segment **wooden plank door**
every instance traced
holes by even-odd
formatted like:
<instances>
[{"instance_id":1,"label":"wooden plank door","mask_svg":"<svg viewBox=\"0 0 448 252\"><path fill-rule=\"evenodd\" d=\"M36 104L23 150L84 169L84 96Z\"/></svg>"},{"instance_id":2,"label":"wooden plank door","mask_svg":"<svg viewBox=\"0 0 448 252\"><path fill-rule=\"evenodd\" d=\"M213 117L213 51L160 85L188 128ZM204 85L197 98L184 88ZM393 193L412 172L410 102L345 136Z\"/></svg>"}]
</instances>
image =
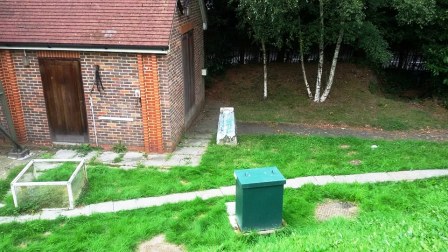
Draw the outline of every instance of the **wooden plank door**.
<instances>
[{"instance_id":1,"label":"wooden plank door","mask_svg":"<svg viewBox=\"0 0 448 252\"><path fill-rule=\"evenodd\" d=\"M191 109L195 103L195 83L194 76L195 78L194 69L194 46L193 31L190 31L182 35L182 56L184 80L184 90L185 110L186 120L189 120Z\"/></svg>"},{"instance_id":2,"label":"wooden plank door","mask_svg":"<svg viewBox=\"0 0 448 252\"><path fill-rule=\"evenodd\" d=\"M80 63L78 60L68 59L39 59L40 69L50 130L53 141L58 142L81 143L88 142L87 125L83 87L81 78Z\"/></svg>"}]
</instances>

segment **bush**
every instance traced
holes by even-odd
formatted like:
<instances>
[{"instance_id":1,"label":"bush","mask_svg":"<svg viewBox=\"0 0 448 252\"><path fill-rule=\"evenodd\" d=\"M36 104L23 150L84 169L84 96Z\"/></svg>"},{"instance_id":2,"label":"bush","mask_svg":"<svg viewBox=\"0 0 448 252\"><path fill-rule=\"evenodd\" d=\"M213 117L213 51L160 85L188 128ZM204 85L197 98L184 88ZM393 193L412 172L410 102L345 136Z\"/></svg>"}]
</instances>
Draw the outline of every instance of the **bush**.
<instances>
[{"instance_id":1,"label":"bush","mask_svg":"<svg viewBox=\"0 0 448 252\"><path fill-rule=\"evenodd\" d=\"M113 149L114 152L118 153L122 153L127 151L127 147L121 142L123 141L119 141L118 143L114 145L112 149Z\"/></svg>"},{"instance_id":2,"label":"bush","mask_svg":"<svg viewBox=\"0 0 448 252\"><path fill-rule=\"evenodd\" d=\"M86 156L89 152L96 150L101 150L101 147L96 147L92 146L89 144L81 144L74 147L74 150L82 156Z\"/></svg>"}]
</instances>

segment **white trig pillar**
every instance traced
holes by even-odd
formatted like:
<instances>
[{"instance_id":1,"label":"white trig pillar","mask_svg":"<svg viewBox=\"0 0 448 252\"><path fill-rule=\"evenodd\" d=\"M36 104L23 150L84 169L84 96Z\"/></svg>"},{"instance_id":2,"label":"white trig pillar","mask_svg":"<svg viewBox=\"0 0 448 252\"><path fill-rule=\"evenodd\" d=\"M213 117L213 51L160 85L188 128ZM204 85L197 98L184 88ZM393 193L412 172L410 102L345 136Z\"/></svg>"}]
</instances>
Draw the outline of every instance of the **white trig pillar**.
<instances>
[{"instance_id":1,"label":"white trig pillar","mask_svg":"<svg viewBox=\"0 0 448 252\"><path fill-rule=\"evenodd\" d=\"M221 107L220 110L218 126L217 133L217 144L220 145L237 145L236 126L235 120L234 109L233 107Z\"/></svg>"}]
</instances>

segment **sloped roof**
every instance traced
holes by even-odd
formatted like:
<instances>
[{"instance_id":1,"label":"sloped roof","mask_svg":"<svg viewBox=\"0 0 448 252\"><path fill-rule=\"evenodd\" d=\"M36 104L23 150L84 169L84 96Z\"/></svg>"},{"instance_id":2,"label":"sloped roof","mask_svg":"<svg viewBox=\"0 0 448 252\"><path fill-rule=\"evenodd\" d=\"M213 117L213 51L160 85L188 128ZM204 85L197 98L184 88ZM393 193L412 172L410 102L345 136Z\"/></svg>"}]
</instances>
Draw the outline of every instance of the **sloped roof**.
<instances>
[{"instance_id":1,"label":"sloped roof","mask_svg":"<svg viewBox=\"0 0 448 252\"><path fill-rule=\"evenodd\" d=\"M176 0L102 0L96 1L88 0L0 0L0 44L7 45L38 45L55 46L59 45L105 47L164 48L168 47L171 28L176 7Z\"/></svg>"}]
</instances>

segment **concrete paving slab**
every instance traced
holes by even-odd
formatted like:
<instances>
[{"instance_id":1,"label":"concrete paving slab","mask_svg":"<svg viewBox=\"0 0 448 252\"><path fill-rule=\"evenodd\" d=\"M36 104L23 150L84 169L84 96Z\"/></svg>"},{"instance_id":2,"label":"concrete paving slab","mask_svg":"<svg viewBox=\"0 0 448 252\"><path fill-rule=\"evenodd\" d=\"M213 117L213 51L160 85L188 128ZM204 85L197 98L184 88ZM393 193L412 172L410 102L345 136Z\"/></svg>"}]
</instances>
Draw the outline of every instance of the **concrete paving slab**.
<instances>
[{"instance_id":1,"label":"concrete paving slab","mask_svg":"<svg viewBox=\"0 0 448 252\"><path fill-rule=\"evenodd\" d=\"M134 165L127 163L126 164L119 167L120 169L125 170L130 170L137 169L137 165L139 164Z\"/></svg>"},{"instance_id":2,"label":"concrete paving slab","mask_svg":"<svg viewBox=\"0 0 448 252\"><path fill-rule=\"evenodd\" d=\"M226 202L225 205L226 207L226 211L228 215L235 215L236 213L236 202Z\"/></svg>"},{"instance_id":3,"label":"concrete paving slab","mask_svg":"<svg viewBox=\"0 0 448 252\"><path fill-rule=\"evenodd\" d=\"M112 163L116 157L117 158L119 155L119 154L114 152L106 151L99 155L98 160L99 161L103 163Z\"/></svg>"},{"instance_id":4,"label":"concrete paving slab","mask_svg":"<svg viewBox=\"0 0 448 252\"><path fill-rule=\"evenodd\" d=\"M196 192L188 192L186 193L179 193L167 195L162 196L158 197L158 203L161 205L171 203L178 203L180 202L191 201L197 198Z\"/></svg>"},{"instance_id":5,"label":"concrete paving slab","mask_svg":"<svg viewBox=\"0 0 448 252\"><path fill-rule=\"evenodd\" d=\"M4 224L11 223L15 221L16 217L8 216L4 216L6 217L0 217L0 224Z\"/></svg>"},{"instance_id":6,"label":"concrete paving slab","mask_svg":"<svg viewBox=\"0 0 448 252\"><path fill-rule=\"evenodd\" d=\"M193 166L199 166L201 162L202 158L202 156L200 156L192 155L190 159L190 165Z\"/></svg>"},{"instance_id":7,"label":"concrete paving slab","mask_svg":"<svg viewBox=\"0 0 448 252\"><path fill-rule=\"evenodd\" d=\"M211 198L220 197L224 196L221 190L217 189L209 189L211 190L199 191L196 192L196 196L204 200L210 199Z\"/></svg>"},{"instance_id":8,"label":"concrete paving slab","mask_svg":"<svg viewBox=\"0 0 448 252\"><path fill-rule=\"evenodd\" d=\"M124 160L118 163L122 166L126 166L135 167L142 161L140 160Z\"/></svg>"},{"instance_id":9,"label":"concrete paving slab","mask_svg":"<svg viewBox=\"0 0 448 252\"><path fill-rule=\"evenodd\" d=\"M357 179L356 175L337 175L339 176L334 176L335 182L336 183L355 183L356 181L356 177Z\"/></svg>"},{"instance_id":10,"label":"concrete paving slab","mask_svg":"<svg viewBox=\"0 0 448 252\"><path fill-rule=\"evenodd\" d=\"M119 211L136 209L138 208L137 205L137 200L135 199L131 199L133 200L114 201L113 204L114 213Z\"/></svg>"},{"instance_id":11,"label":"concrete paving slab","mask_svg":"<svg viewBox=\"0 0 448 252\"><path fill-rule=\"evenodd\" d=\"M313 184L317 183L316 178L312 176L308 177L303 177L291 179L287 179L285 186L285 188L293 188L295 189L300 187L306 184Z\"/></svg>"},{"instance_id":12,"label":"concrete paving slab","mask_svg":"<svg viewBox=\"0 0 448 252\"><path fill-rule=\"evenodd\" d=\"M90 162L92 159L98 155L99 155L99 152L97 151L93 151L89 152L86 156L80 158L86 159L85 160L86 162Z\"/></svg>"},{"instance_id":13,"label":"concrete paving slab","mask_svg":"<svg viewBox=\"0 0 448 252\"><path fill-rule=\"evenodd\" d=\"M418 173L411 171L399 171L397 172L389 172L387 173L391 178L390 182L391 181L410 181L415 180L419 178Z\"/></svg>"},{"instance_id":14,"label":"concrete paving slab","mask_svg":"<svg viewBox=\"0 0 448 252\"><path fill-rule=\"evenodd\" d=\"M105 213L114 212L114 207L113 202L106 202L102 203L94 204L90 205L90 210L92 214L97 213Z\"/></svg>"},{"instance_id":15,"label":"concrete paving slab","mask_svg":"<svg viewBox=\"0 0 448 252\"><path fill-rule=\"evenodd\" d=\"M85 207L75 208L77 209L63 211L61 214L61 216L68 217L87 216L91 215L90 207L88 206L83 206Z\"/></svg>"},{"instance_id":16,"label":"concrete paving slab","mask_svg":"<svg viewBox=\"0 0 448 252\"><path fill-rule=\"evenodd\" d=\"M165 161L161 166L164 167L183 166L191 166L192 162L191 161L191 156L189 155L180 155L174 154L170 159Z\"/></svg>"},{"instance_id":17,"label":"concrete paving slab","mask_svg":"<svg viewBox=\"0 0 448 252\"><path fill-rule=\"evenodd\" d=\"M129 151L128 153L127 151L123 157L123 161L125 162L132 161L139 161L143 159L144 157L143 158L144 153L138 152L133 152Z\"/></svg>"},{"instance_id":18,"label":"concrete paving slab","mask_svg":"<svg viewBox=\"0 0 448 252\"><path fill-rule=\"evenodd\" d=\"M141 163L145 166L158 167L164 167L166 165L166 161L164 160L145 160L147 161L144 161Z\"/></svg>"},{"instance_id":19,"label":"concrete paving slab","mask_svg":"<svg viewBox=\"0 0 448 252\"><path fill-rule=\"evenodd\" d=\"M187 138L202 139L206 139L211 140L213 136L213 133L205 133L191 132L187 132L184 136ZM216 125L212 126L215 127L215 126Z\"/></svg>"},{"instance_id":20,"label":"concrete paving slab","mask_svg":"<svg viewBox=\"0 0 448 252\"><path fill-rule=\"evenodd\" d=\"M40 215L40 219L45 220L53 220L61 216L61 213L64 211L60 209L43 209Z\"/></svg>"},{"instance_id":21,"label":"concrete paving slab","mask_svg":"<svg viewBox=\"0 0 448 252\"><path fill-rule=\"evenodd\" d=\"M389 175L385 172L381 172L377 173L361 174L357 174L355 177L355 182L362 183L369 183L386 182L390 180L390 179Z\"/></svg>"},{"instance_id":22,"label":"concrete paving slab","mask_svg":"<svg viewBox=\"0 0 448 252\"><path fill-rule=\"evenodd\" d=\"M54 169L61 165L61 163L57 163L51 162L53 163L47 162L49 163L43 162L37 162L33 164L33 168L34 167L36 171L45 171L49 170Z\"/></svg>"},{"instance_id":23,"label":"concrete paving slab","mask_svg":"<svg viewBox=\"0 0 448 252\"><path fill-rule=\"evenodd\" d=\"M205 147L178 147L173 153L173 155L201 155L205 153L206 149Z\"/></svg>"},{"instance_id":24,"label":"concrete paving slab","mask_svg":"<svg viewBox=\"0 0 448 252\"><path fill-rule=\"evenodd\" d=\"M52 158L53 159L68 159L75 158L78 154L75 150L61 149L62 150L58 150Z\"/></svg>"},{"instance_id":25,"label":"concrete paving slab","mask_svg":"<svg viewBox=\"0 0 448 252\"><path fill-rule=\"evenodd\" d=\"M335 179L334 176L328 175L324 175L322 176L314 176L314 177L316 181L315 185L325 185L331 183L335 183Z\"/></svg>"},{"instance_id":26,"label":"concrete paving slab","mask_svg":"<svg viewBox=\"0 0 448 252\"><path fill-rule=\"evenodd\" d=\"M186 138L188 139L183 139L179 145L181 147L207 147L210 142L211 139L209 138L205 139L201 138Z\"/></svg>"},{"instance_id":27,"label":"concrete paving slab","mask_svg":"<svg viewBox=\"0 0 448 252\"><path fill-rule=\"evenodd\" d=\"M225 187L221 187L219 188L224 196L231 196L236 194L236 187L234 186L229 186Z\"/></svg>"},{"instance_id":28,"label":"concrete paving slab","mask_svg":"<svg viewBox=\"0 0 448 252\"><path fill-rule=\"evenodd\" d=\"M18 222L22 223L30 221L37 220L41 219L41 214L34 214L32 215L25 215L17 216L15 219L16 222Z\"/></svg>"},{"instance_id":29,"label":"concrete paving slab","mask_svg":"<svg viewBox=\"0 0 448 252\"><path fill-rule=\"evenodd\" d=\"M165 154L159 154L155 155L149 155L147 159L141 163L145 166L153 166L157 167L165 165L168 156Z\"/></svg>"},{"instance_id":30,"label":"concrete paving slab","mask_svg":"<svg viewBox=\"0 0 448 252\"><path fill-rule=\"evenodd\" d=\"M158 206L162 205L163 203L162 204L159 198L161 197L148 197L144 198L136 199L136 207L139 208L145 208L149 207Z\"/></svg>"},{"instance_id":31,"label":"concrete paving slab","mask_svg":"<svg viewBox=\"0 0 448 252\"><path fill-rule=\"evenodd\" d=\"M448 176L448 169L444 170L440 170L435 169L431 170L414 170L413 172L417 173L419 175L419 179L431 178L432 177Z\"/></svg>"},{"instance_id":32,"label":"concrete paving slab","mask_svg":"<svg viewBox=\"0 0 448 252\"><path fill-rule=\"evenodd\" d=\"M225 202L226 210L228 217L230 225L234 231L238 231L239 229L238 224L236 218L236 206L235 202Z\"/></svg>"},{"instance_id":33,"label":"concrete paving slab","mask_svg":"<svg viewBox=\"0 0 448 252\"><path fill-rule=\"evenodd\" d=\"M148 154L146 157L147 160L164 160L168 159L168 158L170 154Z\"/></svg>"}]
</instances>

